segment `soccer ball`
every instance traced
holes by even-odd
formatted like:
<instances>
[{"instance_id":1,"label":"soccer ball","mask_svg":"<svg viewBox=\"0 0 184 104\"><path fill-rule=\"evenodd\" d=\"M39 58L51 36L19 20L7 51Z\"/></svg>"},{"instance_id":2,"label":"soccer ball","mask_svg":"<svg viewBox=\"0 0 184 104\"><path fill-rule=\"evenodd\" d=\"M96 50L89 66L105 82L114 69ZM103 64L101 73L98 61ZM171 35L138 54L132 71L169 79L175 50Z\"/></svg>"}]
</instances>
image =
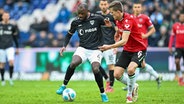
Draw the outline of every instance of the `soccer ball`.
<instances>
[{"instance_id":1,"label":"soccer ball","mask_svg":"<svg viewBox=\"0 0 184 104\"><path fill-rule=\"evenodd\" d=\"M66 101L73 101L76 97L76 93L73 89L69 88L66 88L63 92L62 96L65 102Z\"/></svg>"}]
</instances>

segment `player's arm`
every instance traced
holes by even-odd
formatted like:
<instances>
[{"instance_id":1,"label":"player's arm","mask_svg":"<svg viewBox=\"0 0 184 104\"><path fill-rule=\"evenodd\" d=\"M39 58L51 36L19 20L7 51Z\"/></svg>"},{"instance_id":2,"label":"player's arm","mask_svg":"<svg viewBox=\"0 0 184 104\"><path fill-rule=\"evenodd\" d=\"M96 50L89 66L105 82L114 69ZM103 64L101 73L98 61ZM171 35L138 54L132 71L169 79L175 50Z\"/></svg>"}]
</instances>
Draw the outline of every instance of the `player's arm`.
<instances>
[{"instance_id":1,"label":"player's arm","mask_svg":"<svg viewBox=\"0 0 184 104\"><path fill-rule=\"evenodd\" d=\"M175 37L174 33L171 33L168 46L169 50L169 53L172 54L173 50L172 49L172 45L174 41L174 35Z\"/></svg>"},{"instance_id":2,"label":"player's arm","mask_svg":"<svg viewBox=\"0 0 184 104\"><path fill-rule=\"evenodd\" d=\"M19 31L17 27L15 25L13 28L13 32L12 36L16 47L16 54L20 53L19 52L19 48L18 50L19 47L18 40L18 35Z\"/></svg>"},{"instance_id":3,"label":"player's arm","mask_svg":"<svg viewBox=\"0 0 184 104\"><path fill-rule=\"evenodd\" d=\"M117 48L126 44L129 38L130 32L131 31L123 31L122 38L121 40L113 44L109 45L105 45L98 47L101 48L99 49L103 51L113 48Z\"/></svg>"},{"instance_id":4,"label":"player's arm","mask_svg":"<svg viewBox=\"0 0 184 104\"><path fill-rule=\"evenodd\" d=\"M155 27L152 25L149 29L147 33L146 34L142 34L142 38L144 39L147 38L156 32Z\"/></svg>"},{"instance_id":5,"label":"player's arm","mask_svg":"<svg viewBox=\"0 0 184 104\"><path fill-rule=\"evenodd\" d=\"M121 36L122 39L114 44L111 45L111 48L117 48L126 44L129 38L130 32L131 31L123 31L122 38Z\"/></svg>"},{"instance_id":6,"label":"player's arm","mask_svg":"<svg viewBox=\"0 0 184 104\"><path fill-rule=\"evenodd\" d=\"M63 56L63 52L65 51L68 44L73 34L76 30L76 26L77 26L75 22L73 21L71 24L70 30L68 32L65 37L64 41L63 46L60 50L60 55Z\"/></svg>"}]
</instances>

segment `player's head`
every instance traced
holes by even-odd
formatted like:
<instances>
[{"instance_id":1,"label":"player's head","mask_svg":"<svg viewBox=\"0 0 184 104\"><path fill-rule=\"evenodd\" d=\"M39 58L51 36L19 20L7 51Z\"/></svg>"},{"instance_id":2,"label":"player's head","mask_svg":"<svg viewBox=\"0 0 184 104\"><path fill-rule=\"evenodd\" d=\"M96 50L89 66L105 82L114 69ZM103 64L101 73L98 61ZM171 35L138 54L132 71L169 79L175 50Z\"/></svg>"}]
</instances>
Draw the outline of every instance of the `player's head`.
<instances>
[{"instance_id":1,"label":"player's head","mask_svg":"<svg viewBox=\"0 0 184 104\"><path fill-rule=\"evenodd\" d=\"M82 3L78 6L77 10L78 16L80 20L85 20L87 18L88 14L88 5L86 3Z\"/></svg>"},{"instance_id":2,"label":"player's head","mask_svg":"<svg viewBox=\"0 0 184 104\"><path fill-rule=\"evenodd\" d=\"M137 15L141 14L142 10L142 3L138 1L134 3L133 6L133 14L137 16Z\"/></svg>"},{"instance_id":3,"label":"player's head","mask_svg":"<svg viewBox=\"0 0 184 104\"><path fill-rule=\"evenodd\" d=\"M184 23L184 10L180 12L179 19L180 22Z\"/></svg>"},{"instance_id":4,"label":"player's head","mask_svg":"<svg viewBox=\"0 0 184 104\"><path fill-rule=\"evenodd\" d=\"M119 1L113 1L109 6L110 11L113 16L114 19L117 20L121 20L124 12L123 11L123 6L121 2Z\"/></svg>"},{"instance_id":5,"label":"player's head","mask_svg":"<svg viewBox=\"0 0 184 104\"><path fill-rule=\"evenodd\" d=\"M108 9L109 5L108 0L100 0L99 6L102 12L105 13Z\"/></svg>"},{"instance_id":6,"label":"player's head","mask_svg":"<svg viewBox=\"0 0 184 104\"><path fill-rule=\"evenodd\" d=\"M7 12L3 12L2 19L4 22L8 22L10 17L9 13Z\"/></svg>"}]
</instances>

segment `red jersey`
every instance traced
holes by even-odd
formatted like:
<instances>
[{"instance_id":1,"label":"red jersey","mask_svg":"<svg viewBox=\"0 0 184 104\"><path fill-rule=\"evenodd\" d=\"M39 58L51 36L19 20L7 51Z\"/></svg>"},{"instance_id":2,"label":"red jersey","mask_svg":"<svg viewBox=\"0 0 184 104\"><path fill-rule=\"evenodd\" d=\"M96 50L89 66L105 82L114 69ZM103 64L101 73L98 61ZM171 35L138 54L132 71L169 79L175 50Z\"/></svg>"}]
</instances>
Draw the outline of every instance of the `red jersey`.
<instances>
[{"instance_id":1,"label":"red jersey","mask_svg":"<svg viewBox=\"0 0 184 104\"><path fill-rule=\"evenodd\" d=\"M173 37L175 36L176 37L176 41L175 46L177 48L184 48L184 40L183 42L184 36L184 22L183 24L178 22L174 24L173 24L171 36L169 43L169 46L171 49L172 45L173 41L174 41Z\"/></svg>"},{"instance_id":2,"label":"red jersey","mask_svg":"<svg viewBox=\"0 0 184 104\"><path fill-rule=\"evenodd\" d=\"M122 34L123 31L130 31L130 35L128 40L126 44L124 46L124 50L131 52L137 52L142 50L146 50L146 45L145 45L141 36L141 32L140 32L136 21L134 17L131 15L127 13L124 13L123 17L120 21L116 21L116 24L121 34Z\"/></svg>"},{"instance_id":3,"label":"red jersey","mask_svg":"<svg viewBox=\"0 0 184 104\"><path fill-rule=\"evenodd\" d=\"M139 14L138 16L134 16L136 20L137 24L138 22L138 26L140 29L141 33L147 34L145 33L147 33L149 28L153 27L153 25L150 19L147 15L143 14ZM146 38L147 39L143 39L146 46L148 46L148 39Z\"/></svg>"}]
</instances>

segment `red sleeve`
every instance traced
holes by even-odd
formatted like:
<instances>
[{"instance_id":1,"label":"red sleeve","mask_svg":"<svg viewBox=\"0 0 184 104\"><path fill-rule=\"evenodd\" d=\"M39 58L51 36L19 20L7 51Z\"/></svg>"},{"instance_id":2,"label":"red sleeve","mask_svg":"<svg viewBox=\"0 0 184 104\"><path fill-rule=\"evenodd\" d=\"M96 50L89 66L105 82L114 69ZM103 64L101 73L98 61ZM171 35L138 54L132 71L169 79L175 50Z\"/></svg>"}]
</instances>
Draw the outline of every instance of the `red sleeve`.
<instances>
[{"instance_id":1,"label":"red sleeve","mask_svg":"<svg viewBox=\"0 0 184 104\"><path fill-rule=\"evenodd\" d=\"M171 35L169 41L169 46L167 47L172 48L172 45L174 41L175 31L175 23L172 28Z\"/></svg>"},{"instance_id":2,"label":"red sleeve","mask_svg":"<svg viewBox=\"0 0 184 104\"><path fill-rule=\"evenodd\" d=\"M152 22L148 16L146 16L146 22L145 20L147 27L151 28L149 27L154 25L152 23Z\"/></svg>"},{"instance_id":3,"label":"red sleeve","mask_svg":"<svg viewBox=\"0 0 184 104\"><path fill-rule=\"evenodd\" d=\"M172 46L174 39L174 35L171 35L169 41L169 46L167 47L172 48Z\"/></svg>"}]
</instances>

